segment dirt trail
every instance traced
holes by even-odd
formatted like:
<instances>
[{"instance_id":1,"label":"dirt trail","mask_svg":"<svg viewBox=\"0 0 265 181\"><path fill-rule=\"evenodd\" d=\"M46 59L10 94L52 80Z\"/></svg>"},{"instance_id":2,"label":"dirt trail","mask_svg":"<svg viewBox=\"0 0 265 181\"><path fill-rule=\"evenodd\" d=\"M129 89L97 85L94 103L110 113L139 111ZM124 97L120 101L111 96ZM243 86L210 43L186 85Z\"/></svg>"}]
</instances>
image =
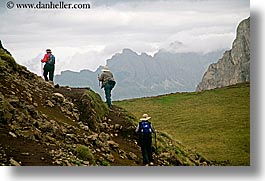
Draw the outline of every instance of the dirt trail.
<instances>
[{"instance_id":1,"label":"dirt trail","mask_svg":"<svg viewBox=\"0 0 265 181\"><path fill-rule=\"evenodd\" d=\"M44 145L34 141L20 137L15 138L9 134L9 132L5 126L1 125L0 126L0 139L1 137L0 146L0 163L3 163L8 164L11 157L12 158L17 161L23 166L48 166L53 165L53 161L51 157L49 156L48 152L53 149L55 148L53 147Z\"/></svg>"},{"instance_id":2,"label":"dirt trail","mask_svg":"<svg viewBox=\"0 0 265 181\"><path fill-rule=\"evenodd\" d=\"M140 147L137 146L135 142L136 138L132 131L126 131L125 132L121 132L117 137L113 137L113 140L119 144L119 147L127 152L131 152L135 154L139 159L136 163L131 161L131 160L122 159L118 159L116 163L112 164L115 165L128 165L132 166L141 165L141 152ZM113 106L113 108L108 117L108 119L109 119L113 120L111 122L112 125L118 124L125 128L129 126L130 126L124 119L121 115L122 114L117 107ZM116 133L111 133L114 134Z\"/></svg>"}]
</instances>

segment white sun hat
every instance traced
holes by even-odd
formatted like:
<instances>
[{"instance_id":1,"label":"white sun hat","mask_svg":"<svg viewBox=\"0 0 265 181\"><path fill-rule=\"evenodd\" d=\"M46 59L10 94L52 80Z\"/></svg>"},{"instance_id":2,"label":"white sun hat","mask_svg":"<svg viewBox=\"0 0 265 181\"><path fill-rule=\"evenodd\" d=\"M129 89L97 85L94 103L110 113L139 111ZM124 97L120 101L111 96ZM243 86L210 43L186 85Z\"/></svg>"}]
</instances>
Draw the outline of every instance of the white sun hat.
<instances>
[{"instance_id":1,"label":"white sun hat","mask_svg":"<svg viewBox=\"0 0 265 181\"><path fill-rule=\"evenodd\" d=\"M107 72L105 71L110 71L108 67L109 66L104 66L102 70L104 73L104 71Z\"/></svg>"},{"instance_id":2,"label":"white sun hat","mask_svg":"<svg viewBox=\"0 0 265 181\"><path fill-rule=\"evenodd\" d=\"M149 120L151 117L147 114L143 114L142 118L139 119L141 120Z\"/></svg>"}]
</instances>

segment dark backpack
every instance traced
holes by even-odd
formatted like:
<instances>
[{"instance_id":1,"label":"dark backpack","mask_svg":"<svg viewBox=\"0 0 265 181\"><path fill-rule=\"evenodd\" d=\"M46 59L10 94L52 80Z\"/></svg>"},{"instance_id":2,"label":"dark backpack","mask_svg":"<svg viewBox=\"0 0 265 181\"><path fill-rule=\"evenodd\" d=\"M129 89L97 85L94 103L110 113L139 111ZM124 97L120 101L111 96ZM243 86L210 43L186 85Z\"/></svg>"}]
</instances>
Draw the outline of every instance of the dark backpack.
<instances>
[{"instance_id":1,"label":"dark backpack","mask_svg":"<svg viewBox=\"0 0 265 181\"><path fill-rule=\"evenodd\" d=\"M147 121L141 121L143 122L139 122L139 133L144 134L142 135L147 135L151 134L152 130L151 127L151 123Z\"/></svg>"},{"instance_id":2,"label":"dark backpack","mask_svg":"<svg viewBox=\"0 0 265 181\"><path fill-rule=\"evenodd\" d=\"M113 89L116 84L116 81L112 80L109 80L108 82L110 85L112 90L112 87Z\"/></svg>"},{"instance_id":3,"label":"dark backpack","mask_svg":"<svg viewBox=\"0 0 265 181\"><path fill-rule=\"evenodd\" d=\"M52 65L56 64L55 63L55 56L51 54L50 53L49 59L47 63L48 63Z\"/></svg>"}]
</instances>

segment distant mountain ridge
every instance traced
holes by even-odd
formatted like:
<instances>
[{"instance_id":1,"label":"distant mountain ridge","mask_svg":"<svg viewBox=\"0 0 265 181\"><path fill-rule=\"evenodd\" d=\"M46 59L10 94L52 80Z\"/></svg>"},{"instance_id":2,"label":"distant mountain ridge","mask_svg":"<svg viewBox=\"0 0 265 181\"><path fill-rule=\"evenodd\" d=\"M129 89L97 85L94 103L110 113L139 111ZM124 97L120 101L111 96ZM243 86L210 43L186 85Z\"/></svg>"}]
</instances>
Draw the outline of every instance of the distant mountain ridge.
<instances>
[{"instance_id":1,"label":"distant mountain ridge","mask_svg":"<svg viewBox=\"0 0 265 181\"><path fill-rule=\"evenodd\" d=\"M153 57L145 53L138 54L130 49L125 48L121 53L117 53L107 60L107 65L113 73L117 83L112 96L114 100L128 99L133 98L151 96L175 92L194 91L202 76L209 64L213 63L221 57L223 50L218 51L205 54L199 53L173 53L160 50ZM79 72L65 71L61 72L61 75L56 75L55 81L61 85L66 85L74 87L89 87L100 94L103 98L104 95L98 84L97 75L101 73L102 67L100 67L94 72L87 70L83 70Z\"/></svg>"},{"instance_id":2,"label":"distant mountain ridge","mask_svg":"<svg viewBox=\"0 0 265 181\"><path fill-rule=\"evenodd\" d=\"M196 91L208 90L211 89L218 88L235 84L245 82L250 82L250 17L240 22L240 24L238 25L236 38L233 43L232 48L224 53L222 58L216 63L210 65L208 69L205 73L201 82L197 85Z\"/></svg>"}]
</instances>

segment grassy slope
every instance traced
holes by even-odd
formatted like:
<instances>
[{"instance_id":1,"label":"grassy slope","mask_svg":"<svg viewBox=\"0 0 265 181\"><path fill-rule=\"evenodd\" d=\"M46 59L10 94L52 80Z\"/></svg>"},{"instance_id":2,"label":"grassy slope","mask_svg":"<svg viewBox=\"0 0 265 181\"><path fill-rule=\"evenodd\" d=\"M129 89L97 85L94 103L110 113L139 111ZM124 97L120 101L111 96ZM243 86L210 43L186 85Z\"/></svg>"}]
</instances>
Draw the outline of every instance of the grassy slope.
<instances>
[{"instance_id":1,"label":"grassy slope","mask_svg":"<svg viewBox=\"0 0 265 181\"><path fill-rule=\"evenodd\" d=\"M175 139L187 146L198 151L210 160L219 162L228 161L226 165L250 165L250 88L249 83L247 83L209 91L186 93L178 93L156 97L136 99L120 101L115 102L114 104L124 108L134 114L137 118L141 117L143 113L148 113L152 118L151 120L156 129L160 131L169 133Z\"/></svg>"}]
</instances>

